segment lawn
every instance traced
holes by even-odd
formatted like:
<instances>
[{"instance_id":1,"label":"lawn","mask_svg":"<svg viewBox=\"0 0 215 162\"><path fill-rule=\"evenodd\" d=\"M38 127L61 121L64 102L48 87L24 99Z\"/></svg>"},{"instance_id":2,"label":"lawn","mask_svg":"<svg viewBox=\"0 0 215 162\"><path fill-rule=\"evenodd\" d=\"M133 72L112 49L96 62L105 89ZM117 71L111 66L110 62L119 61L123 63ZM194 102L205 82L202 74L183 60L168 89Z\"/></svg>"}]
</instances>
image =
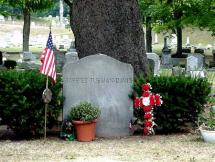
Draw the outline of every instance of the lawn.
<instances>
[{"instance_id":1,"label":"lawn","mask_svg":"<svg viewBox=\"0 0 215 162\"><path fill-rule=\"evenodd\" d=\"M215 144L206 143L201 140L199 135L195 134L178 134L174 135L166 135L144 136L132 136L124 138L115 138L111 139L99 138L92 142L88 142L66 141L59 139L55 137L50 137L45 141L42 139L38 140L24 141L0 141L0 161L24 161L28 162L33 161L51 161L49 162L57 161L68 162L66 161L77 162L117 162L121 161L126 162L145 162L150 161L157 162L155 161L174 162L203 162L201 161L210 162L215 162Z\"/></svg>"}]
</instances>

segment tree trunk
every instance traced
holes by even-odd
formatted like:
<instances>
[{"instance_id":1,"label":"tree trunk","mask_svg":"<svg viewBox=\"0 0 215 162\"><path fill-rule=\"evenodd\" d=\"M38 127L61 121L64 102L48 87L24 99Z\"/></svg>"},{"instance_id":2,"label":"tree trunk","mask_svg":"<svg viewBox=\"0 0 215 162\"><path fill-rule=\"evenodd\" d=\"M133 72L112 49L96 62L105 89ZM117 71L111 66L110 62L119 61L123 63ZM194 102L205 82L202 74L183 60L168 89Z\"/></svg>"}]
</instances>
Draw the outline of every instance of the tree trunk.
<instances>
[{"instance_id":1,"label":"tree trunk","mask_svg":"<svg viewBox=\"0 0 215 162\"><path fill-rule=\"evenodd\" d=\"M181 23L181 19L183 15L183 12L180 10L175 10L174 13L174 19L177 20L176 28L177 42L177 50L175 55L172 56L174 57L182 57L182 30Z\"/></svg>"},{"instance_id":2,"label":"tree trunk","mask_svg":"<svg viewBox=\"0 0 215 162\"><path fill-rule=\"evenodd\" d=\"M23 33L23 51L29 51L29 42L30 32L30 28L31 18L30 13L28 9L24 8L23 11L24 18Z\"/></svg>"},{"instance_id":3,"label":"tree trunk","mask_svg":"<svg viewBox=\"0 0 215 162\"><path fill-rule=\"evenodd\" d=\"M152 32L151 21L151 17L146 17L146 51L148 52L152 52Z\"/></svg>"},{"instance_id":4,"label":"tree trunk","mask_svg":"<svg viewBox=\"0 0 215 162\"><path fill-rule=\"evenodd\" d=\"M70 24L72 30L73 15L72 14L73 4L73 0L64 0L64 2L68 5L70 9L69 13L70 19Z\"/></svg>"},{"instance_id":5,"label":"tree trunk","mask_svg":"<svg viewBox=\"0 0 215 162\"><path fill-rule=\"evenodd\" d=\"M138 9L138 5L137 0L73 0L73 24L72 28L75 36L76 47L80 59L86 56L101 53L105 54L119 60L123 62L130 63L134 68L135 74L141 73L148 74L149 70L148 61L146 57L145 47L144 34L140 20Z\"/></svg>"},{"instance_id":6,"label":"tree trunk","mask_svg":"<svg viewBox=\"0 0 215 162\"><path fill-rule=\"evenodd\" d=\"M176 29L177 41L177 48L176 55L180 57L182 54L182 28L181 27L177 27Z\"/></svg>"}]
</instances>

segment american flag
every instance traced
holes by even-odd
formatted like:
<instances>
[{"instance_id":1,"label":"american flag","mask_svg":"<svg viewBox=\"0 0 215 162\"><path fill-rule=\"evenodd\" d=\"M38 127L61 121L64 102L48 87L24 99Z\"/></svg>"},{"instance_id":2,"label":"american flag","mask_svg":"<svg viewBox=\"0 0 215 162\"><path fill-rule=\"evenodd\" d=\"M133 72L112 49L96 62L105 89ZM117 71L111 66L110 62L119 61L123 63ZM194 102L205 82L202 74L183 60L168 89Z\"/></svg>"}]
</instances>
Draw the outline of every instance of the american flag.
<instances>
[{"instance_id":1,"label":"american flag","mask_svg":"<svg viewBox=\"0 0 215 162\"><path fill-rule=\"evenodd\" d=\"M43 53L40 58L42 65L40 68L40 73L45 74L43 75L50 76L52 78L55 83L56 83L56 78L55 61L53 49L53 44L51 31L50 31L46 46L46 47L43 52Z\"/></svg>"}]
</instances>

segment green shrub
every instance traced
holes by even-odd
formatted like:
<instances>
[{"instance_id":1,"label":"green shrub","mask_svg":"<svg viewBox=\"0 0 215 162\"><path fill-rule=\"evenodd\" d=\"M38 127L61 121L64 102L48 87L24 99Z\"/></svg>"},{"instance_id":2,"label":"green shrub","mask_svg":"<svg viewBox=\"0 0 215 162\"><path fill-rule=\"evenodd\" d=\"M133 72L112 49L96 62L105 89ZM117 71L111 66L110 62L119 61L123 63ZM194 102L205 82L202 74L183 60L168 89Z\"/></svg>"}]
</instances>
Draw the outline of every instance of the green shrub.
<instances>
[{"instance_id":1,"label":"green shrub","mask_svg":"<svg viewBox=\"0 0 215 162\"><path fill-rule=\"evenodd\" d=\"M98 118L100 114L100 109L98 107L94 106L90 103L86 102L81 102L81 103L77 105L72 107L70 113L69 118L72 120L90 121L91 121Z\"/></svg>"},{"instance_id":2,"label":"green shrub","mask_svg":"<svg viewBox=\"0 0 215 162\"><path fill-rule=\"evenodd\" d=\"M4 61L4 66L8 69L14 69L17 64L16 61L12 60L8 60Z\"/></svg>"},{"instance_id":3,"label":"green shrub","mask_svg":"<svg viewBox=\"0 0 215 162\"><path fill-rule=\"evenodd\" d=\"M44 121L44 104L42 98L42 94L45 88L46 81L46 77L37 71L32 71L18 72L14 70L7 71L0 71L0 116L2 119L3 124L9 125L11 129L15 131L19 136L27 138L32 136L38 136L43 133ZM54 123L59 115L59 113L62 107L62 95L60 95L61 88L62 86L60 77L58 77L57 85L51 86L51 80L49 86L52 92L52 101L49 103L47 115L47 125L51 127Z\"/></svg>"},{"instance_id":4,"label":"green shrub","mask_svg":"<svg viewBox=\"0 0 215 162\"><path fill-rule=\"evenodd\" d=\"M172 133L177 131L188 122L194 124L197 122L198 116L203 110L203 105L207 102L211 90L211 86L207 79L199 78L194 78L183 76L170 76L152 77L146 78L142 75L139 76L134 79L134 85L133 87L134 91L133 96L141 96L142 92L141 85L148 82L152 85L152 92L160 94L162 97L163 103L161 107L155 107L154 110L155 123L158 125L159 130L163 133ZM134 112L135 116L143 120L143 110L135 110Z\"/></svg>"}]
</instances>

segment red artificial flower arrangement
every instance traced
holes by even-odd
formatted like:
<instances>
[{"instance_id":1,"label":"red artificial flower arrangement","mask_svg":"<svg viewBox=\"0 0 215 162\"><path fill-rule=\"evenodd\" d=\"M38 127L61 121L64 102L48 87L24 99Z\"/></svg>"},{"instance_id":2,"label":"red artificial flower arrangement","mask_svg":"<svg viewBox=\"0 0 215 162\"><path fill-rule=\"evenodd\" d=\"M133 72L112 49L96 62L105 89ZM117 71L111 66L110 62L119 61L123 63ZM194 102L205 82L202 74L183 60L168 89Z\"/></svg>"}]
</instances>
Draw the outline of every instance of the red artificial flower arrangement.
<instances>
[{"instance_id":1,"label":"red artificial flower arrangement","mask_svg":"<svg viewBox=\"0 0 215 162\"><path fill-rule=\"evenodd\" d=\"M162 106L160 105L164 102L161 100L161 96L158 94L152 94L150 91L152 88L150 84L151 83L147 83L142 85L142 92L143 90L142 96L138 98L138 97L135 98L134 103L135 108L142 109L143 109L145 114L144 115L144 121L143 126L144 124L143 133L146 135L154 134L154 131L153 126L156 125L153 120L153 106Z\"/></svg>"}]
</instances>

